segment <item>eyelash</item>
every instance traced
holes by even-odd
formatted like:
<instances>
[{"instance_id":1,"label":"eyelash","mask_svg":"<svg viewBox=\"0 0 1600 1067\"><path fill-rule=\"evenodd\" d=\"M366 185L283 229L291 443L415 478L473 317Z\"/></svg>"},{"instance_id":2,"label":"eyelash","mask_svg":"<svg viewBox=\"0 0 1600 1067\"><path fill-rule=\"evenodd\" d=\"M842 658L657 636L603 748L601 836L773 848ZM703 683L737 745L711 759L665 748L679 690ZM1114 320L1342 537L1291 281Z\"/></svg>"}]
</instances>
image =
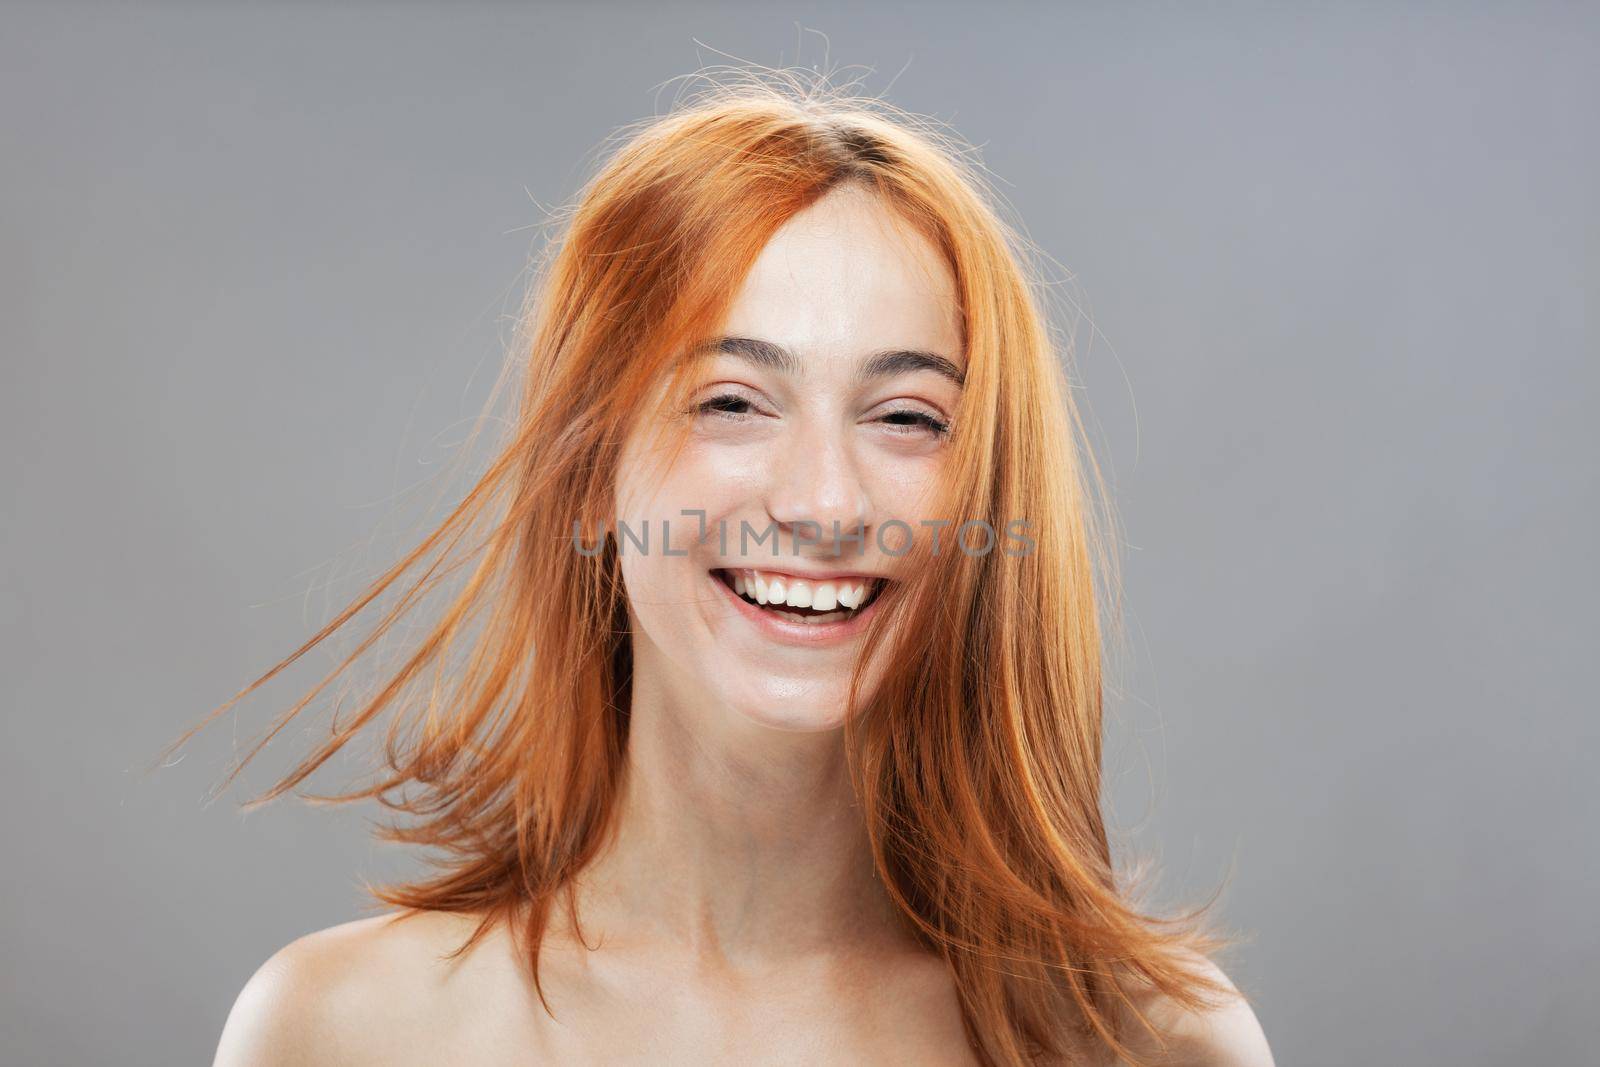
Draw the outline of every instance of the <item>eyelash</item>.
<instances>
[{"instance_id":1,"label":"eyelash","mask_svg":"<svg viewBox=\"0 0 1600 1067\"><path fill-rule=\"evenodd\" d=\"M893 425L902 426L911 425L941 437L949 433L950 425L947 421L925 412L908 409L902 409L886 413L884 419L897 416L909 416L914 420L914 424L898 423ZM729 393L711 397L699 403L695 409L698 414L714 414L729 417L737 417L744 413L727 411L725 405L732 403L749 405L750 401L744 396Z\"/></svg>"}]
</instances>

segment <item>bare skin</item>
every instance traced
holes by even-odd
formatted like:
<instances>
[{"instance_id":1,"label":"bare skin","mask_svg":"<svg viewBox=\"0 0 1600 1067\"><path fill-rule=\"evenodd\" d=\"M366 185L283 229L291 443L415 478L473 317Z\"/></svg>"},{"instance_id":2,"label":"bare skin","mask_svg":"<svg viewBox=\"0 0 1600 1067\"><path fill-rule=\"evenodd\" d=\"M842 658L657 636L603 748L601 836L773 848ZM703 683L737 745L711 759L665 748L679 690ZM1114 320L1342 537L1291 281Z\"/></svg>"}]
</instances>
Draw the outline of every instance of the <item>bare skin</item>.
<instances>
[{"instance_id":1,"label":"bare skin","mask_svg":"<svg viewBox=\"0 0 1600 1067\"><path fill-rule=\"evenodd\" d=\"M438 959L463 941L473 925L464 917L428 912L403 922L382 915L325 930L293 943L269 960L241 994L218 1048L217 1065L428 1065L467 1063L489 1067L531 1067L544 1064L843 1064L886 1063L971 1064L943 970L911 958L875 976L866 960L854 963L837 955L765 969L711 964L699 959L585 951L564 937L541 951L541 980L556 1016L546 1015L503 927L455 963Z\"/></svg>"},{"instance_id":2,"label":"bare skin","mask_svg":"<svg viewBox=\"0 0 1600 1067\"><path fill-rule=\"evenodd\" d=\"M960 1025L952 987L943 966L925 955L879 962L875 977L835 960L772 975L717 973L687 961L659 974L627 972L642 965L621 963L596 976L595 956L568 938L555 939L541 951L541 980L556 1017L546 1015L503 927L455 962L441 958L463 943L475 923L470 916L428 912L397 922L394 913L350 922L300 938L277 953L257 971L234 1005L217 1053L215 1067L306 1067L469 1063L486 1067L537 1067L548 1064L976 1064ZM1166 1046L1136 1029L1132 1047L1148 1067L1273 1067L1273 1059L1254 1013L1242 1000L1205 1016L1186 1014L1154 997L1141 1001ZM1071 1063L1111 1067L1105 1054L1083 1052Z\"/></svg>"},{"instance_id":3,"label":"bare skin","mask_svg":"<svg viewBox=\"0 0 1600 1067\"><path fill-rule=\"evenodd\" d=\"M542 1006L509 931L500 926L459 961L442 960L470 934L474 917L422 912L398 923L383 915L324 930L290 944L262 966L241 994L221 1038L216 1067L446 1064L529 1067L542 1064L976 1064L947 964L917 942L875 874L862 819L849 790L840 731L854 644L820 647L784 641L743 614L710 571L748 562L698 543L682 556L623 557L635 652L631 734L616 839L576 881L582 941L556 909L540 955L540 978L553 1015ZM858 190L829 194L773 237L736 301L725 332L782 343L802 360L800 375L720 354L705 367L708 396L734 389L747 401L736 412L704 416L678 465L646 477L644 438L629 443L619 479L619 515L678 519L680 507L704 509L710 522L778 523L787 539L800 519L868 531L890 516L913 522L942 460L941 438L907 412L949 417L961 387L945 375L913 367L863 383L857 372L869 354L889 348L935 352L962 366L952 278L935 250ZM1271 1067L1254 1015L1242 1005L1201 1019L1164 1014L1175 1063ZM823 543L810 546L795 568L883 574L882 560Z\"/></svg>"}]
</instances>

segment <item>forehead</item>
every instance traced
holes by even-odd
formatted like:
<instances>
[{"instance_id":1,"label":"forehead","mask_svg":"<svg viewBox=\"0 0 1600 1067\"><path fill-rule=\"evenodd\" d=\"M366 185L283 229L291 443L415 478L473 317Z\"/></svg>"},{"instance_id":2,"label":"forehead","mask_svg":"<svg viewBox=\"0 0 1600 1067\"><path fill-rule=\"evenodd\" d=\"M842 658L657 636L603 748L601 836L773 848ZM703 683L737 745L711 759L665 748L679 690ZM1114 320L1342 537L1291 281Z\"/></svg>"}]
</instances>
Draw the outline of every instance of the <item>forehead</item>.
<instances>
[{"instance_id":1,"label":"forehead","mask_svg":"<svg viewBox=\"0 0 1600 1067\"><path fill-rule=\"evenodd\" d=\"M787 222L771 239L748 274L730 310L724 332L768 339L796 350L809 364L819 360L854 361L873 351L888 348L913 348L937 352L962 367L959 308L953 275L940 252L875 195L853 186L834 190Z\"/></svg>"}]
</instances>

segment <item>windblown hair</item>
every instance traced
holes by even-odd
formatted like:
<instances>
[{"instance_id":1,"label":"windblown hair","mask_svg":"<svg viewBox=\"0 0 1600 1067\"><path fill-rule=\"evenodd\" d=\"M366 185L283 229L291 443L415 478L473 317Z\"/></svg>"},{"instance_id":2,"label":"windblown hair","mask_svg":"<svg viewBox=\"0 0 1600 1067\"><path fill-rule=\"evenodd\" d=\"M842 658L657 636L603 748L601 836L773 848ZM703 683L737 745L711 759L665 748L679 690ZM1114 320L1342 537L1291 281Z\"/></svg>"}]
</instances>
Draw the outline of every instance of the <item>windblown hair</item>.
<instances>
[{"instance_id":1,"label":"windblown hair","mask_svg":"<svg viewBox=\"0 0 1600 1067\"><path fill-rule=\"evenodd\" d=\"M1025 516L1032 552L934 550L921 538L901 560L856 669L843 737L879 875L917 937L950 964L975 1054L986 1064L1026 1064L1063 1057L1082 1040L1130 1062L1129 1019L1144 1021L1134 990L1161 994L1180 1009L1202 1010L1228 991L1198 963L1226 943L1199 921L1206 908L1167 918L1142 907L1114 865L1102 811L1102 620L1116 589L1101 482L1066 381L1066 352L1047 319L1028 244L1007 222L970 149L927 119L787 73L714 83L632 129L575 198L530 287L515 358L524 377L519 409L502 447L450 516L299 649L175 742L173 748L327 637L428 557L435 557L366 641L262 735L228 780L427 591L456 569L472 567L447 609L364 704L254 804L293 791L386 710L391 712L382 770L371 782L322 800L375 799L404 816L380 836L434 850L428 876L373 890L388 905L481 915L467 949L502 918L512 925L538 987L538 949L554 905L613 830L629 732L631 660L625 599L613 539L597 555L574 550L575 520L593 531L611 514L619 449L635 419L688 387L686 354L717 330L756 257L783 223L833 189L852 183L871 191L942 252L956 280L967 370L944 469L940 514L986 521L995 532ZM863 693L864 664L890 638L881 683ZM464 646L460 668L443 667Z\"/></svg>"}]
</instances>

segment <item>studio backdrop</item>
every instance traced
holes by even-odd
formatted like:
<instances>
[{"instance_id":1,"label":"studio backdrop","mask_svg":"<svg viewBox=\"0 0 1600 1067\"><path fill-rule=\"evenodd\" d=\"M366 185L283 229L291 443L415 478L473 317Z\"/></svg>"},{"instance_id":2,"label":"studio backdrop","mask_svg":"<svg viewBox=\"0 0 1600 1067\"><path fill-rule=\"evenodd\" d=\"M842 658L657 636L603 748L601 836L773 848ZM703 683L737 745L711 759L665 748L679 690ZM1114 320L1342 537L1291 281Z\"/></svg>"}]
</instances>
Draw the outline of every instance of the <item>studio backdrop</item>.
<instances>
[{"instance_id":1,"label":"studio backdrop","mask_svg":"<svg viewBox=\"0 0 1600 1067\"><path fill-rule=\"evenodd\" d=\"M411 872L419 858L370 841L371 808L315 809L293 800L240 812L326 726L328 707L281 735L233 789L211 796L239 748L337 662L321 647L153 771L162 746L312 635L460 493L477 459L460 455L501 365L533 256L552 221L624 125L667 111L694 72L723 65L820 70L964 135L1050 267L1076 388L1119 521L1126 634L1112 665L1106 761L1118 847L1159 861L1161 899L1189 903L1224 885L1218 914L1246 940L1227 961L1283 1064L1593 1064L1600 872L1592 766L1600 731L1594 692L1597 349L1600 15L1583 4L764 4L292 5L7 3L0 11L0 439L4 484L0 553L0 1060L12 1065L208 1063L232 1000L262 959L299 935L364 914L362 884ZM354 760L331 768L331 785L364 769Z\"/></svg>"}]
</instances>

